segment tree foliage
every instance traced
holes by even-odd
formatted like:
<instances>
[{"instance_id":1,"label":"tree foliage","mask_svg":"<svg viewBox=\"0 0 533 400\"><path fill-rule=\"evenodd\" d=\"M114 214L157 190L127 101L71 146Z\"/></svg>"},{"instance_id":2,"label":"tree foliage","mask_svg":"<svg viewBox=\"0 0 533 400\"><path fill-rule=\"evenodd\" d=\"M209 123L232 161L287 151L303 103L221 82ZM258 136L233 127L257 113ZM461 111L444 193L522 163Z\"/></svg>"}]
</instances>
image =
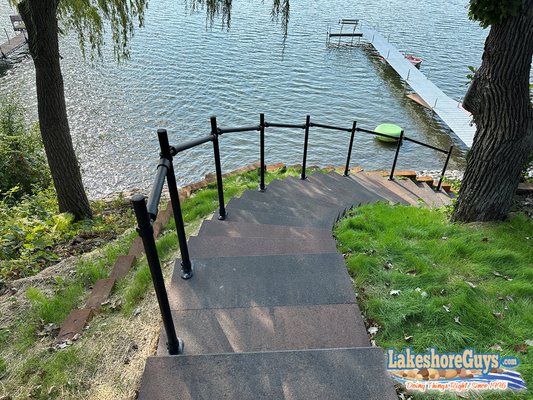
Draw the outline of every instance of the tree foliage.
<instances>
[{"instance_id":1,"label":"tree foliage","mask_svg":"<svg viewBox=\"0 0 533 400\"><path fill-rule=\"evenodd\" d=\"M18 99L14 95L0 99L0 199L6 197L8 193L12 203L18 200L23 195L32 193L47 188L50 184L50 175L47 167L47 163L37 126L30 127L26 123L24 117L24 109Z\"/></svg>"},{"instance_id":2,"label":"tree foliage","mask_svg":"<svg viewBox=\"0 0 533 400\"><path fill-rule=\"evenodd\" d=\"M106 27L108 26L111 33L111 40L113 44L115 59L121 60L129 57L129 40L133 35L136 25L142 27L144 23L144 12L148 4L147 0L58 0L57 15L62 24L61 33L66 34L73 31L77 36L82 53L85 57L88 49L91 59L102 56L102 48L105 43ZM21 7L29 7L29 0L8 0L14 5Z\"/></svg>"},{"instance_id":3,"label":"tree foliage","mask_svg":"<svg viewBox=\"0 0 533 400\"><path fill-rule=\"evenodd\" d=\"M212 27L216 17L220 17L222 26L229 29L231 25L231 20L232 0L191 0L190 7L192 11L197 11L200 9L205 8L206 12L206 17ZM280 23L285 38L287 36L290 11L290 0L272 0L271 17L272 21Z\"/></svg>"},{"instance_id":4,"label":"tree foliage","mask_svg":"<svg viewBox=\"0 0 533 400\"><path fill-rule=\"evenodd\" d=\"M483 28L487 28L488 26L501 23L509 17L515 16L518 14L522 4L522 0L471 0L469 8L469 18L475 21L478 21Z\"/></svg>"}]
</instances>

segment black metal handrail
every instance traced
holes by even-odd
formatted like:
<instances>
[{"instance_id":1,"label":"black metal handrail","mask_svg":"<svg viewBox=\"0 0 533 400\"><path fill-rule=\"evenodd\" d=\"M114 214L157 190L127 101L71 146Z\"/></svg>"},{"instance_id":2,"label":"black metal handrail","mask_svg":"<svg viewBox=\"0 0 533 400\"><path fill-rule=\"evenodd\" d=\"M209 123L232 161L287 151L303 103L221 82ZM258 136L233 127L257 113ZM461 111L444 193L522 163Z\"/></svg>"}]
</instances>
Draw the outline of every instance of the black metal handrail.
<instances>
[{"instance_id":1,"label":"black metal handrail","mask_svg":"<svg viewBox=\"0 0 533 400\"><path fill-rule=\"evenodd\" d=\"M304 129L304 142L301 179L306 179L306 169L310 127L350 132L350 138L344 173L348 177L356 131L394 139L398 141L389 179L393 181L400 150L405 140L447 154L446 160L438 183L437 190L441 188L443 178L451 156L453 145L447 151L405 136L403 129L399 138L357 127L357 122L353 120L351 128L347 128L336 126L311 122L311 117L307 114L305 124L294 124L265 122L265 116L262 112L259 117L259 125L241 127L225 128L218 127L216 117L211 117L211 132L207 135L176 146L170 146L167 131L161 128L157 132L160 148L160 158L149 198L147 204L143 195L134 196L132 200L138 224L137 230L142 239L151 273L167 336L167 347L170 354L180 354L183 350L183 342L176 335L157 251L153 234L153 223L157 217L159 204L165 180L167 184L176 227L181 256L181 278L190 279L193 275L193 267L188 250L185 229L174 168L173 157L187 150L209 142L213 142L213 152L215 164L218 200L219 204L219 219L224 220L227 215L224 202L224 195L219 144L219 136L228 133L259 131L260 141L260 172L259 191L265 191L265 129L269 127L297 129Z\"/></svg>"}]
</instances>

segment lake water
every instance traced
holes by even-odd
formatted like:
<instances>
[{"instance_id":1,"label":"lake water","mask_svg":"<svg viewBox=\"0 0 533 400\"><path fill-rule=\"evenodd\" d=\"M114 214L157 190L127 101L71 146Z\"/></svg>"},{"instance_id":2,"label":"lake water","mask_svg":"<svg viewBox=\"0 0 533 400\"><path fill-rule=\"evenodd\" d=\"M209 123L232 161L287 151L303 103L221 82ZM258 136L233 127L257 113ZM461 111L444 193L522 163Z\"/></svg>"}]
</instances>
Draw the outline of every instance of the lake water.
<instances>
[{"instance_id":1,"label":"lake water","mask_svg":"<svg viewBox=\"0 0 533 400\"><path fill-rule=\"evenodd\" d=\"M421 70L448 95L458 100L464 96L469 65L479 66L487 32L467 19L467 0L386 0L359 2L345 0L292 1L288 37L284 44L281 27L270 20L270 0L234 0L230 30L223 29L219 20L210 28L203 10L192 13L184 0L152 0L145 15L145 27L137 30L131 44L131 60L119 65L113 62L111 45L106 47L103 62L92 65L81 57L75 36L63 38L61 44L62 65L71 131L82 167L84 182L91 198L95 198L114 191L149 187L158 158L157 127L169 130L172 145L210 133L209 116L216 115L221 127L258 124L259 112L264 112L268 122L304 123L307 113L316 122L350 127L354 119L360 127L371 129L384 121L401 125L408 136L445 148L455 143L446 128L426 110L404 97L403 84L393 70L382 62L368 46L352 48L326 48L327 24L335 25L339 18L358 18L378 25L378 30L400 48L423 59ZM308 165L342 165L345 160L349 134L311 128ZM26 58L0 73L0 94L16 92L25 100L30 119L37 120L33 62ZM259 160L258 132L226 134L221 139L222 167L226 172ZM300 163L303 143L303 130L267 129L267 162ZM372 169L390 169L395 147L384 146L371 137L360 134L356 138L352 165ZM210 144L179 155L177 162L179 185L194 181L214 170ZM445 156L411 143L404 143L398 165L400 169L440 169ZM5 0L0 0L0 28L10 28L8 15L13 13ZM463 168L464 152L457 151L450 168Z\"/></svg>"}]
</instances>

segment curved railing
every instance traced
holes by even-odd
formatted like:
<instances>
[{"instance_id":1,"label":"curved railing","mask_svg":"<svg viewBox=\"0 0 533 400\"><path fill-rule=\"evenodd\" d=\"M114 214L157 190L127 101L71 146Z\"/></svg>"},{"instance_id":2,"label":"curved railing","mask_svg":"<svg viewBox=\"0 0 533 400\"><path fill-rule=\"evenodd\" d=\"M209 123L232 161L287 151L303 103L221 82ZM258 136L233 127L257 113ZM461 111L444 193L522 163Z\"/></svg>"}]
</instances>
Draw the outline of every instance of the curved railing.
<instances>
[{"instance_id":1,"label":"curved railing","mask_svg":"<svg viewBox=\"0 0 533 400\"><path fill-rule=\"evenodd\" d=\"M147 204L143 195L133 196L132 201L138 224L137 230L142 239L160 309L167 338L167 347L170 354L180 354L183 349L183 343L176 335L155 242L152 225L156 218L163 187L166 179L175 222L181 256L182 278L189 279L193 277L193 266L189 254L174 168L174 157L188 150L209 142L213 143L213 155L215 167L219 206L219 219L224 220L226 215L219 146L219 136L230 133L254 131L259 131L260 165L259 191L265 191L265 129L270 127L298 129L304 130L304 141L302 167L300 177L306 180L306 167L310 128L315 127L346 132L350 133L350 138L344 172L344 176L348 176L355 137L356 132L374 135L398 140L395 154L389 176L389 180L394 180L394 174L400 151L404 141L409 141L418 145L429 148L447 155L437 187L439 191L451 156L453 145L447 151L405 136L402 129L399 138L385 134L357 127L357 122L353 121L352 126L348 128L311 122L311 117L307 114L305 124L295 124L267 122L264 114L260 114L259 125L229 128L219 128L215 117L211 117L211 130L210 134L173 147L169 143L167 131L161 128L157 132L161 153L150 195Z\"/></svg>"}]
</instances>

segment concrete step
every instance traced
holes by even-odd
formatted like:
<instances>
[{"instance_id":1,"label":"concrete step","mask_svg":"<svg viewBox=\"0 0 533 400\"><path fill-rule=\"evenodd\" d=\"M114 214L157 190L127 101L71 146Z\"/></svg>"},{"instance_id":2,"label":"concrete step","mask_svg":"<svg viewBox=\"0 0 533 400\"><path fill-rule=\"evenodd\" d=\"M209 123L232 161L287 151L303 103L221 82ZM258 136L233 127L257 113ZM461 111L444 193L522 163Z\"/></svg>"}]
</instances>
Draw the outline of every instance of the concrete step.
<instances>
[{"instance_id":1,"label":"concrete step","mask_svg":"<svg viewBox=\"0 0 533 400\"><path fill-rule=\"evenodd\" d=\"M258 201L240 198L233 198L228 203L227 208L230 213L232 209L238 209L252 211L257 211L271 213L293 217L306 219L311 217L315 219L330 221L336 220L338 216L338 210L332 208L315 206L311 215L308 208L302 205L299 207L289 207L281 205L277 203L265 201Z\"/></svg>"},{"instance_id":2,"label":"concrete step","mask_svg":"<svg viewBox=\"0 0 533 400\"><path fill-rule=\"evenodd\" d=\"M141 384L138 400L201 399L228 399L251 400L291 399L297 400L350 399L381 400L397 400L392 380L385 370L385 360L381 348L359 348L266 352L182 356L150 357L147 361Z\"/></svg>"},{"instance_id":3,"label":"concrete step","mask_svg":"<svg viewBox=\"0 0 533 400\"><path fill-rule=\"evenodd\" d=\"M338 179L343 177L333 172L328 174L316 174L308 178L309 182L328 189L332 192L341 195L355 206L362 204L374 203L380 201L386 201L384 198L377 194L370 191L363 186L355 183L350 190L344 180Z\"/></svg>"},{"instance_id":4,"label":"concrete step","mask_svg":"<svg viewBox=\"0 0 533 400\"><path fill-rule=\"evenodd\" d=\"M273 193L267 188L266 192L261 192L252 190L248 190L242 193L241 198L246 199L257 201L265 201L269 202L274 201L278 204L283 205L288 207L297 208L302 207L302 197L298 192L294 193L287 193L287 196L283 196L277 195ZM306 205L316 206L323 208L331 208L338 209L339 205L334 203L329 202L320 200L311 200L306 198Z\"/></svg>"},{"instance_id":5,"label":"concrete step","mask_svg":"<svg viewBox=\"0 0 533 400\"><path fill-rule=\"evenodd\" d=\"M336 251L336 246L335 241L331 239L324 241L309 241L293 238L275 238L275 239L244 237L237 239L229 237L211 236L191 236L188 242L191 258L220 257L255 256L302 254L308 254L331 253Z\"/></svg>"},{"instance_id":6,"label":"concrete step","mask_svg":"<svg viewBox=\"0 0 533 400\"><path fill-rule=\"evenodd\" d=\"M276 225L298 227L312 227L322 229L327 229L331 230L336 221L329 221L317 220L313 218L302 218L292 217L280 214L269 212L254 211L233 209L228 214L225 221L232 222L239 222L270 225ZM216 213L211 219L216 220L218 216Z\"/></svg>"},{"instance_id":7,"label":"concrete step","mask_svg":"<svg viewBox=\"0 0 533 400\"><path fill-rule=\"evenodd\" d=\"M391 203L395 203L398 201L391 201L383 196L383 194L376 190L363 183L359 181L351 178L353 174L346 177L334 171L332 171L327 174L328 177L332 178L338 182L346 191L351 192L361 192L365 193L369 196L371 196L373 201L369 202L385 201L389 200ZM361 172L354 175L359 175L364 172ZM383 186L379 188L383 190Z\"/></svg>"},{"instance_id":8,"label":"concrete step","mask_svg":"<svg viewBox=\"0 0 533 400\"><path fill-rule=\"evenodd\" d=\"M237 238L240 237L258 237L278 239L287 238L297 239L305 241L317 241L332 240L332 235L331 230L306 227L296 227L276 225L257 224L212 220L204 220L197 236L221 236Z\"/></svg>"},{"instance_id":9,"label":"concrete step","mask_svg":"<svg viewBox=\"0 0 533 400\"><path fill-rule=\"evenodd\" d=\"M422 196L426 196L424 199L425 202L430 205L430 207L436 208L444 206L448 204L447 199L451 202L452 201L448 197L444 198L441 192L436 192L426 183L422 182L416 184L422 191Z\"/></svg>"},{"instance_id":10,"label":"concrete step","mask_svg":"<svg viewBox=\"0 0 533 400\"><path fill-rule=\"evenodd\" d=\"M405 188L401 186L395 181L389 181L388 178L377 174L367 174L363 172L351 175L350 178L358 182L368 188L378 193L383 197L393 203L397 203L407 205L419 205L418 198L405 190Z\"/></svg>"},{"instance_id":11,"label":"concrete step","mask_svg":"<svg viewBox=\"0 0 533 400\"><path fill-rule=\"evenodd\" d=\"M275 307L259 307L173 311L172 314L177 334L184 341L184 355L223 353L329 348L370 347L370 342L357 304L325 304L323 305L306 305ZM163 328L158 349L158 355L168 355L166 344L166 335Z\"/></svg>"},{"instance_id":12,"label":"concrete step","mask_svg":"<svg viewBox=\"0 0 533 400\"><path fill-rule=\"evenodd\" d=\"M406 190L410 195L415 197L420 204L425 207L432 207L434 200L431 195L429 197L427 192L426 192L410 179L400 180L402 179L395 179L395 182Z\"/></svg>"},{"instance_id":13,"label":"concrete step","mask_svg":"<svg viewBox=\"0 0 533 400\"><path fill-rule=\"evenodd\" d=\"M193 259L194 276L188 280L183 280L180 275L180 260L177 261L168 293L171 309L178 310L218 308L232 308L284 306L309 304L355 304L356 300L352 285L342 257L338 252L321 254L211 258Z\"/></svg>"},{"instance_id":14,"label":"concrete step","mask_svg":"<svg viewBox=\"0 0 533 400\"><path fill-rule=\"evenodd\" d=\"M296 196L303 203L308 199L313 201L316 200L335 204L345 209L351 208L354 204L353 203L352 198L347 198L346 194L339 193L335 193L331 190L320 185L314 184L308 180L302 180L298 178L290 177L279 183L275 182L269 186L269 191L274 194L282 197L291 196Z\"/></svg>"}]
</instances>

